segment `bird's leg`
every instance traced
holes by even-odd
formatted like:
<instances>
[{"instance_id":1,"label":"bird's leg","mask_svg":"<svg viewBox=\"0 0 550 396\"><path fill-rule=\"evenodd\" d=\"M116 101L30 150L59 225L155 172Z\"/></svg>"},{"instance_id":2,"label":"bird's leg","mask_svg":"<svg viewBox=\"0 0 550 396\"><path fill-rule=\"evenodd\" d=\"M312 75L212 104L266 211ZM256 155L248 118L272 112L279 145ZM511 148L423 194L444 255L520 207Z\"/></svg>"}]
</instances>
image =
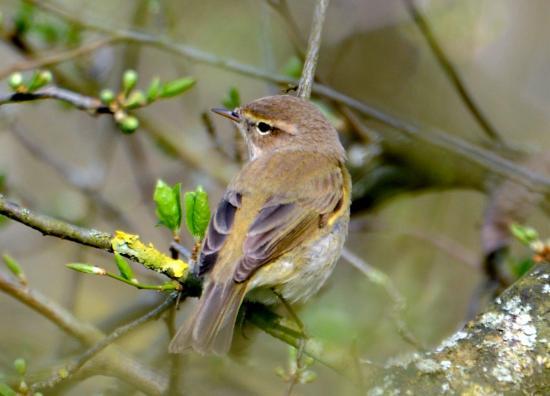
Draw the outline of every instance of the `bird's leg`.
<instances>
[{"instance_id":1,"label":"bird's leg","mask_svg":"<svg viewBox=\"0 0 550 396\"><path fill-rule=\"evenodd\" d=\"M308 337L303 323L294 310L288 301L279 293L273 289L272 290L272 291L279 299L285 308L292 319L298 327L302 336L302 339L307 339Z\"/></svg>"},{"instance_id":2,"label":"bird's leg","mask_svg":"<svg viewBox=\"0 0 550 396\"><path fill-rule=\"evenodd\" d=\"M182 256L186 259L189 260L191 256L191 252L184 246L178 242L174 241L172 241L170 245L170 249L172 252L176 252Z\"/></svg>"}]
</instances>

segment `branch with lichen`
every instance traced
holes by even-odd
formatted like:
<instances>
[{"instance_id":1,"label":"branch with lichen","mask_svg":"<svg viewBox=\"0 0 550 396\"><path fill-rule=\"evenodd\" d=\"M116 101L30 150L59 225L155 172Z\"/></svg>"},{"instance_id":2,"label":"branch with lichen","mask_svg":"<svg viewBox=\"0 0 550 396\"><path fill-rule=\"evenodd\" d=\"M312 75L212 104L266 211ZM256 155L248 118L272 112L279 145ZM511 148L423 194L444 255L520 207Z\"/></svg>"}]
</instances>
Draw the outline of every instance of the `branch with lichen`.
<instances>
[{"instance_id":1,"label":"branch with lichen","mask_svg":"<svg viewBox=\"0 0 550 396\"><path fill-rule=\"evenodd\" d=\"M120 231L116 231L114 235L93 229L89 229L77 226L49 216L37 213L11 202L0 194L0 214L26 225L39 231L43 234L73 241L88 246L114 253L118 253L141 264L150 269L163 274L173 279L182 281L186 279L189 269L189 265L181 259L174 259L159 251L151 244L144 244L138 236Z\"/></svg>"},{"instance_id":2,"label":"branch with lichen","mask_svg":"<svg viewBox=\"0 0 550 396\"><path fill-rule=\"evenodd\" d=\"M535 265L533 270L514 284L499 297L482 313L445 341L431 353L416 355L406 361L399 361L394 358L394 363L383 368L373 369L370 365L365 371L365 375L370 379L369 390L370 394L487 394L545 394L550 388L550 356L548 346L550 338L550 298L550 263L546 262Z\"/></svg>"},{"instance_id":3,"label":"branch with lichen","mask_svg":"<svg viewBox=\"0 0 550 396\"><path fill-rule=\"evenodd\" d=\"M0 194L0 214L33 228L45 235L53 236L110 252L114 252L138 262L150 269L163 274L182 283L187 296L198 296L200 288L196 284L196 280L187 276L189 272L189 264L179 259L173 259L162 253L155 248L151 244L147 245L140 241L139 236L116 231L114 236L98 230L82 228L48 216L34 212L9 201ZM287 321L263 307L257 307L253 310L248 310L247 317L249 321L265 332L292 346L297 346L302 338L301 333L292 329ZM343 370L336 368L335 364L328 362L319 352L312 349L313 343L309 343L305 352L316 360L342 373ZM197 205L198 197L194 197L193 205ZM91 270L86 272L95 273Z\"/></svg>"}]
</instances>

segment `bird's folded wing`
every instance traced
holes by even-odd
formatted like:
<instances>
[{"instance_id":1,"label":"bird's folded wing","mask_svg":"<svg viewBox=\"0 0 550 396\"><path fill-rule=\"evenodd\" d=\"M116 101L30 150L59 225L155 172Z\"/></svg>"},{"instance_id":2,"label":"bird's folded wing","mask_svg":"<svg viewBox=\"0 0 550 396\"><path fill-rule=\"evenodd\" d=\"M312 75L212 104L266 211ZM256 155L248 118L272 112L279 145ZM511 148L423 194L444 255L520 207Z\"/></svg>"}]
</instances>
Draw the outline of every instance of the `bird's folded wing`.
<instances>
[{"instance_id":1,"label":"bird's folded wing","mask_svg":"<svg viewBox=\"0 0 550 396\"><path fill-rule=\"evenodd\" d=\"M258 183L243 183L244 179L255 180L263 174L261 167L267 164L257 163L243 169L240 176L228 189L211 220L200 258L200 275L210 271L214 266L226 239L233 229L247 230L238 247L240 256L232 278L237 282L244 282L261 266L270 262L303 243L305 239L323 225L323 216L329 215L340 205L343 195L344 182L341 165L330 162L326 157L316 156L297 156L288 155L268 158L269 169L276 169L280 177L274 178L269 173ZM253 210L255 216L237 216L237 211ZM248 223L235 225L235 219ZM258 200L262 202L260 206L254 207Z\"/></svg>"}]
</instances>

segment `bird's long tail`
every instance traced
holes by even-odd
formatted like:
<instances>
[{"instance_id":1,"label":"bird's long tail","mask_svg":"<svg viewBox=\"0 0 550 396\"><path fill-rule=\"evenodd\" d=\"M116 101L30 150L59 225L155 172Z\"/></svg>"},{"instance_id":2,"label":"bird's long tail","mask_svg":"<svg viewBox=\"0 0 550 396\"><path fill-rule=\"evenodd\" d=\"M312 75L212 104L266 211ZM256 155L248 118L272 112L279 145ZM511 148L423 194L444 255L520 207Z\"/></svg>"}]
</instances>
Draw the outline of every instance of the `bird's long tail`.
<instances>
[{"instance_id":1,"label":"bird's long tail","mask_svg":"<svg viewBox=\"0 0 550 396\"><path fill-rule=\"evenodd\" d=\"M178 331L169 346L169 352L174 353L181 353L191 349L201 354L226 354L230 349L235 325L238 312L246 291L246 284L235 283L232 279L225 283L208 282L195 310L187 322Z\"/></svg>"}]
</instances>

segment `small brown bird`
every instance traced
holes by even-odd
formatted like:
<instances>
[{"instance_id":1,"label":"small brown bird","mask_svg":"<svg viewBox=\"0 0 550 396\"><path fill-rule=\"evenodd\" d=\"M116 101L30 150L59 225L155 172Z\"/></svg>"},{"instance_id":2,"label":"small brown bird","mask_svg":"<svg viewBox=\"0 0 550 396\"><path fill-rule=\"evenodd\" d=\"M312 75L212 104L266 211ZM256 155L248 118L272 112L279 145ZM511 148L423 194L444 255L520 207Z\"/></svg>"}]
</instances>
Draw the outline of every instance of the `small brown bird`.
<instances>
[{"instance_id":1,"label":"small brown bird","mask_svg":"<svg viewBox=\"0 0 550 396\"><path fill-rule=\"evenodd\" d=\"M238 309L249 291L265 302L266 290L274 290L289 302L303 301L318 291L330 275L342 249L348 231L351 182L344 164L345 152L338 138L337 132L317 108L308 101L289 95L278 95L259 99L234 110L212 109L216 113L235 121L244 137L249 151L250 160L230 184L210 221L197 266L199 276L206 276L203 293L193 314L170 343L169 352L177 353L192 349L201 354L224 354L230 350Z\"/></svg>"}]
</instances>

